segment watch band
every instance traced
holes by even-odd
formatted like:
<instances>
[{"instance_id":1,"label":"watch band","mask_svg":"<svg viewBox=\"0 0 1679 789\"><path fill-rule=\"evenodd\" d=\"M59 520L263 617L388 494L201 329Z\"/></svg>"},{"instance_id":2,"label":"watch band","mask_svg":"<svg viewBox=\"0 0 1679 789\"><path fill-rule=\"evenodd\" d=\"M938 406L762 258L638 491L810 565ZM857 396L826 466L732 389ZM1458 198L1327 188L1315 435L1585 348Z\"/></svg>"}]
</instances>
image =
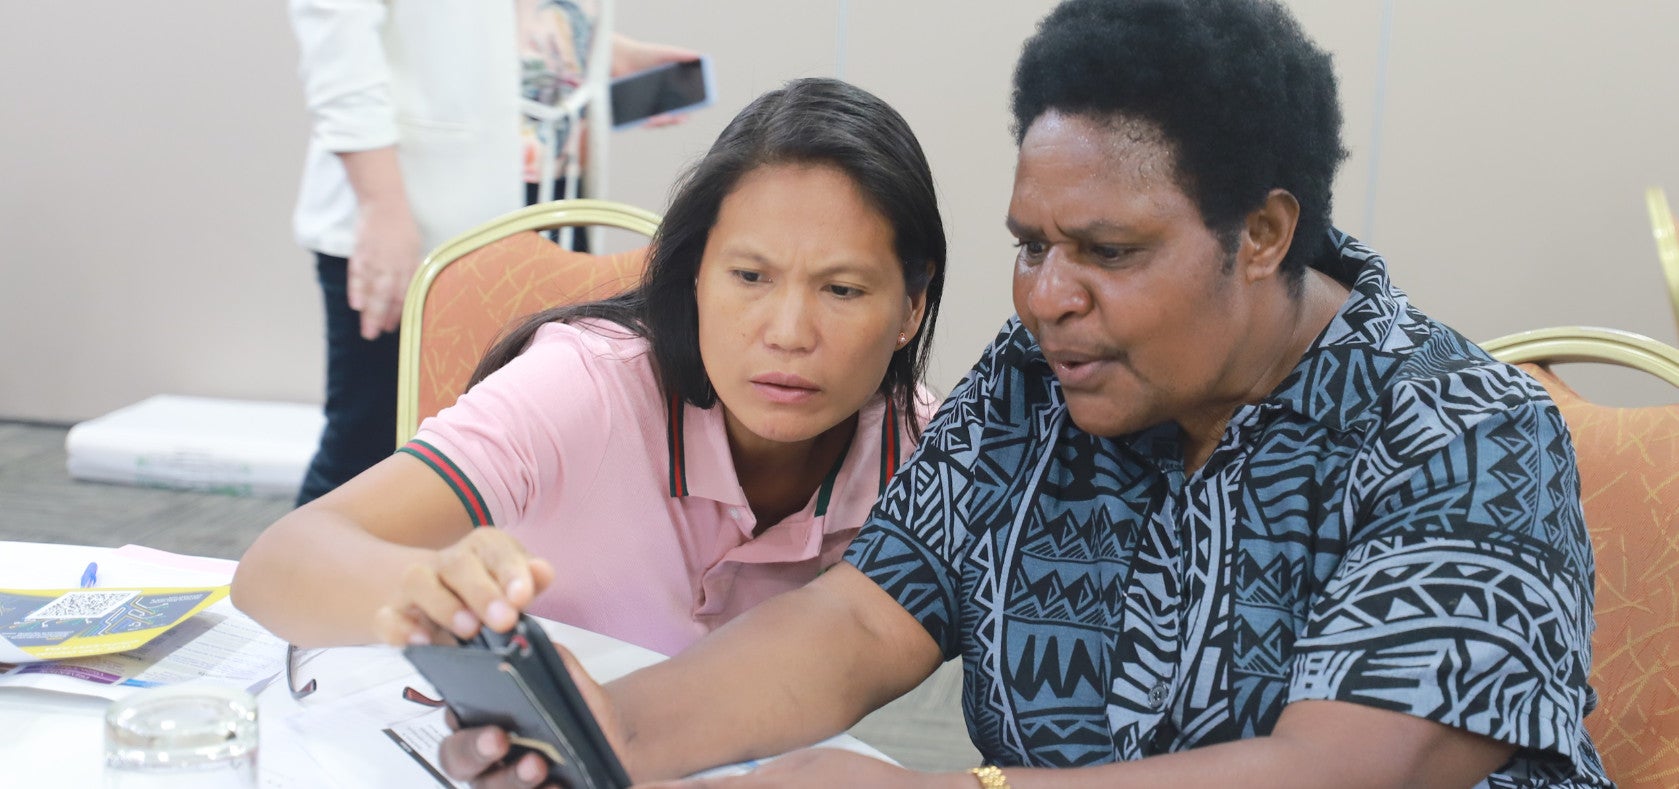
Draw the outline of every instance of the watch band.
<instances>
[{"instance_id":1,"label":"watch band","mask_svg":"<svg viewBox=\"0 0 1679 789\"><path fill-rule=\"evenodd\" d=\"M1010 789L1010 785L1001 769L994 765L986 765L981 767L972 768L970 772L977 780L981 789Z\"/></svg>"}]
</instances>

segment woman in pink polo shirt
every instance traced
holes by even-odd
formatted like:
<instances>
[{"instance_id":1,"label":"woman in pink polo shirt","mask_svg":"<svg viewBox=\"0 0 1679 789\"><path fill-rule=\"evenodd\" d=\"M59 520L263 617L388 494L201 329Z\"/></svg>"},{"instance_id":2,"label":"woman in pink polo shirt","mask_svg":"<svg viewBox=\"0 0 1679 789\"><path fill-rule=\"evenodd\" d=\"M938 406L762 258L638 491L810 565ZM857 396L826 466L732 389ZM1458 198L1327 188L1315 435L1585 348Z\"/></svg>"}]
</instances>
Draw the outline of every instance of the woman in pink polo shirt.
<instances>
[{"instance_id":1,"label":"woman in pink polo shirt","mask_svg":"<svg viewBox=\"0 0 1679 789\"><path fill-rule=\"evenodd\" d=\"M907 456L934 404L920 384L944 280L946 244L929 166L911 130L892 108L863 90L834 80L804 79L761 96L738 115L675 190L641 287L616 299L541 312L491 349L460 401L422 424L416 438L390 458L269 527L244 556L232 586L236 604L276 633L304 646L471 636L484 623L504 630L522 609L673 654L754 604L809 581L840 557L900 459Z\"/></svg>"}]
</instances>

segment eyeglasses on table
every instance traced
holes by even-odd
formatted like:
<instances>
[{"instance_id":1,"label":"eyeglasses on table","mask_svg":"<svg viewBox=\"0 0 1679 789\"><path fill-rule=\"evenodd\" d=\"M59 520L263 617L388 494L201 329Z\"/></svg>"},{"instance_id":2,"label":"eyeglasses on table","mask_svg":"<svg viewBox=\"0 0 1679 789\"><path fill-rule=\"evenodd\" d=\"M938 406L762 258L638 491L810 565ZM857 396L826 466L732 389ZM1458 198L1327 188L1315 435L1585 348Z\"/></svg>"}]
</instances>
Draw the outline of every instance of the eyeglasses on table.
<instances>
[{"instance_id":1,"label":"eyeglasses on table","mask_svg":"<svg viewBox=\"0 0 1679 789\"><path fill-rule=\"evenodd\" d=\"M316 692L318 688L317 680L311 677L300 684L299 679L303 674L299 670L303 661L302 654L306 651L288 642L285 666L286 678L291 697L295 700L300 700ZM410 686L404 686L401 696L406 700L429 707L444 707L446 702L431 697Z\"/></svg>"}]
</instances>

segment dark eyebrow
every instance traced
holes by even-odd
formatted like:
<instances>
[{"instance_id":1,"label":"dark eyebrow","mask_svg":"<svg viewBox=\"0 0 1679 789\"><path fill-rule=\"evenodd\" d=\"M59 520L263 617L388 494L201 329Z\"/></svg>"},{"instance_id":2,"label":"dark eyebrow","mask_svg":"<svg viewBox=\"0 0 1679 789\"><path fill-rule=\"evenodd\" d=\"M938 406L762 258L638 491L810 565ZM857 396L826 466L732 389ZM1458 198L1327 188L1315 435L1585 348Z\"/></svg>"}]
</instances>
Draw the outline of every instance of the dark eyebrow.
<instances>
[{"instance_id":1,"label":"dark eyebrow","mask_svg":"<svg viewBox=\"0 0 1679 789\"><path fill-rule=\"evenodd\" d=\"M752 249L732 244L721 251L722 257L744 259L762 266L769 266L773 263L762 254Z\"/></svg>"},{"instance_id":2,"label":"dark eyebrow","mask_svg":"<svg viewBox=\"0 0 1679 789\"><path fill-rule=\"evenodd\" d=\"M849 277L867 280L871 273L869 265L849 260L836 260L815 268L811 273L820 278ZM731 245L722 250L722 257L744 260L761 267L772 270L778 268L775 262L754 249L738 245ZM895 265L892 270L896 271Z\"/></svg>"},{"instance_id":3,"label":"dark eyebrow","mask_svg":"<svg viewBox=\"0 0 1679 789\"><path fill-rule=\"evenodd\" d=\"M1072 228L1063 228L1063 232L1076 239L1091 241L1100 236L1107 236L1120 235L1124 236L1133 235L1137 232L1133 227L1120 223L1098 220L1083 226Z\"/></svg>"},{"instance_id":4,"label":"dark eyebrow","mask_svg":"<svg viewBox=\"0 0 1679 789\"><path fill-rule=\"evenodd\" d=\"M1082 226L1071 228L1060 228L1062 233L1075 240L1089 243L1102 236L1121 235L1131 235L1137 232L1133 227L1120 223L1098 220ZM1042 231L1035 227L1030 227L1010 217L1005 217L1005 226L1009 232L1017 237L1042 236Z\"/></svg>"}]
</instances>

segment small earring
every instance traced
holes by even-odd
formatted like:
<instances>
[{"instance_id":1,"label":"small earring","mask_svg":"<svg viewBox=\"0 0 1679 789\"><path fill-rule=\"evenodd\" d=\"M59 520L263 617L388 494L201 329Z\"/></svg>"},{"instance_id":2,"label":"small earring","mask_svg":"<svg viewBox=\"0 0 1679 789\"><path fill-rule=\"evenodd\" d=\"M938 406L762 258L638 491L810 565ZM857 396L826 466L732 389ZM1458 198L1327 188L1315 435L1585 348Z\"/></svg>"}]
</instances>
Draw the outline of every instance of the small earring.
<instances>
[{"instance_id":1,"label":"small earring","mask_svg":"<svg viewBox=\"0 0 1679 789\"><path fill-rule=\"evenodd\" d=\"M905 346L908 342L907 332L900 332L898 339L898 347L901 348Z\"/></svg>"}]
</instances>

